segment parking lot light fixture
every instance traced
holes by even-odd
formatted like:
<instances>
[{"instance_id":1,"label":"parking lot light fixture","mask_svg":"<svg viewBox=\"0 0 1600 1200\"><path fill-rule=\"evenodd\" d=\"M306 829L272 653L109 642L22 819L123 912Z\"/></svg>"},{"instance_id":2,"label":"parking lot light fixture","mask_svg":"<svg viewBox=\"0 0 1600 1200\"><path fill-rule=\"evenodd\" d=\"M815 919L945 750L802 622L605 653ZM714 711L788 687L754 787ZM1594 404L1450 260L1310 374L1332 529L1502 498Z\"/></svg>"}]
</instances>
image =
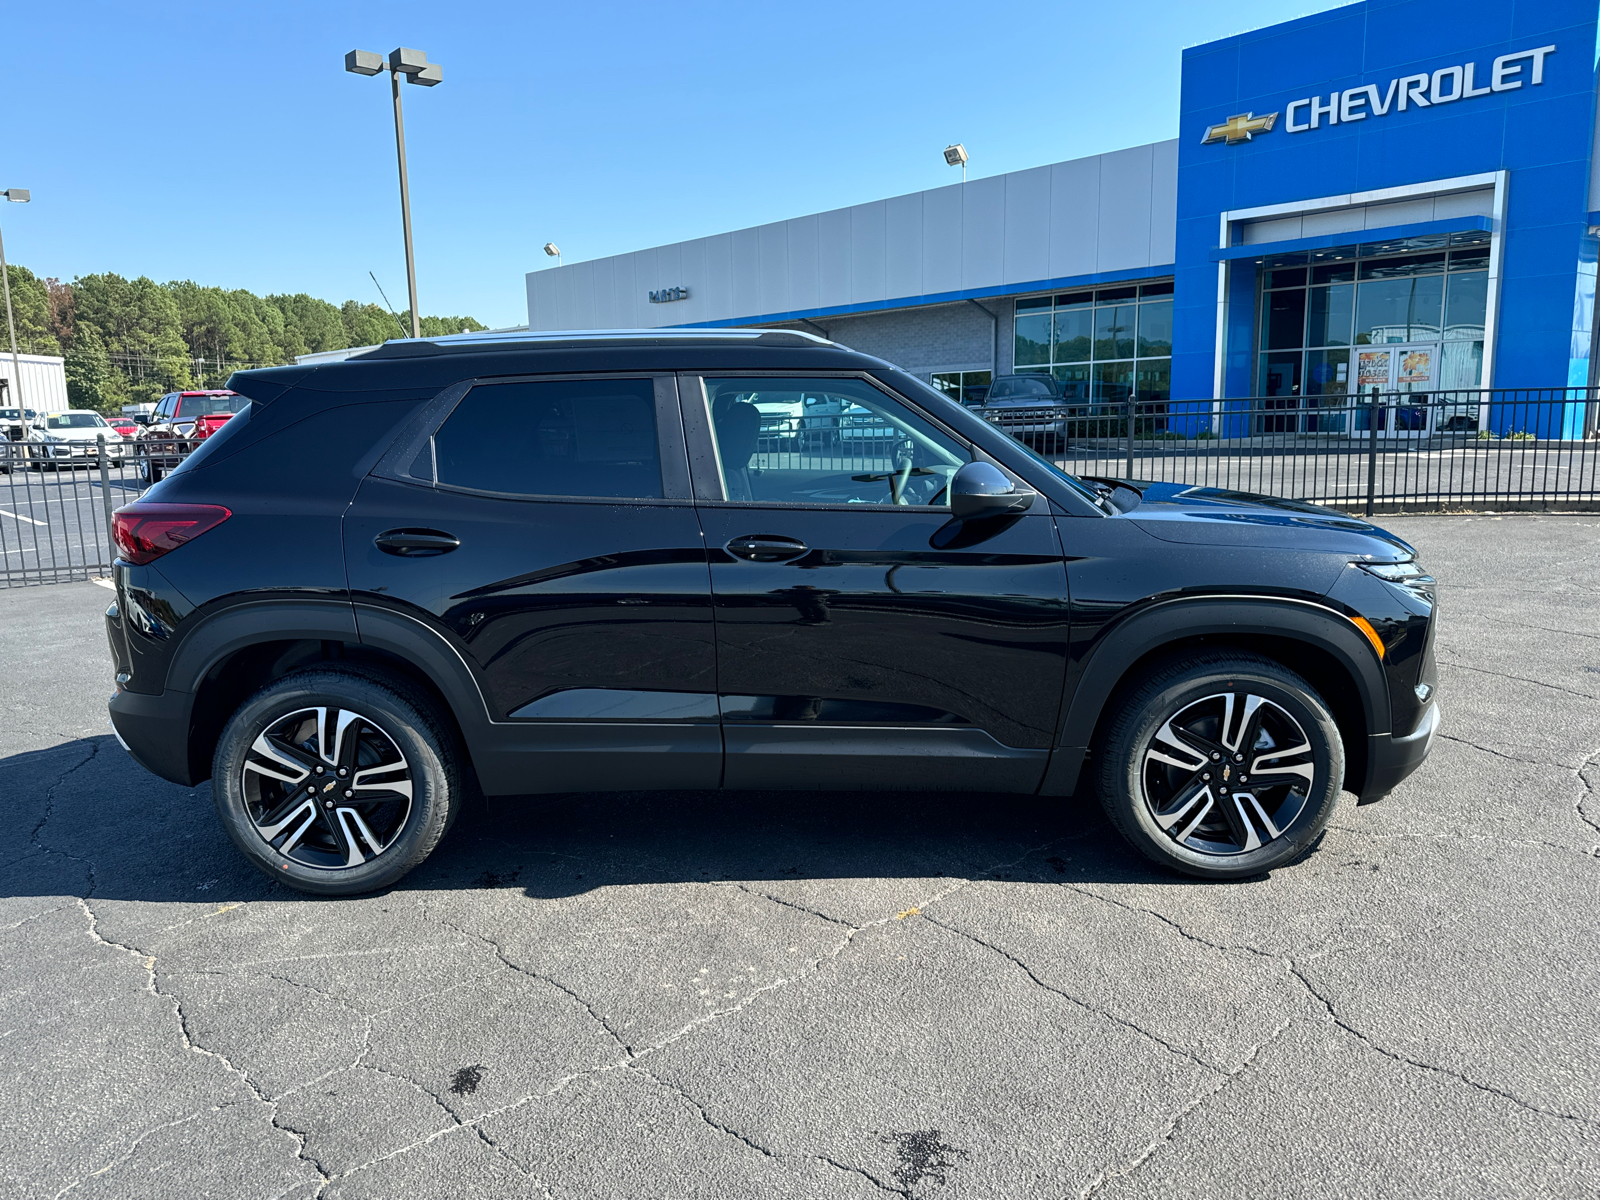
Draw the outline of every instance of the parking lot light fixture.
<instances>
[{"instance_id":1,"label":"parking lot light fixture","mask_svg":"<svg viewBox=\"0 0 1600 1200\"><path fill-rule=\"evenodd\" d=\"M543 245L543 250L546 255L557 259L558 266L561 266L561 250L554 242L548 242Z\"/></svg>"},{"instance_id":2,"label":"parking lot light fixture","mask_svg":"<svg viewBox=\"0 0 1600 1200\"><path fill-rule=\"evenodd\" d=\"M12 367L8 400L19 409L19 440L25 442L28 435L25 406L23 402L19 360L11 296L9 286L9 275L4 256L3 237L0 237L0 281L3 285ZM0 192L8 202L26 203L31 201L31 193L28 189L13 188Z\"/></svg>"},{"instance_id":3,"label":"parking lot light fixture","mask_svg":"<svg viewBox=\"0 0 1600 1200\"><path fill-rule=\"evenodd\" d=\"M390 52L387 62L377 53L353 49L345 55L345 70L350 73L372 76L387 70L391 79L408 290L411 318L411 337L420 338L420 317L417 292L409 198L408 172L405 149L400 83L402 79L411 84L432 87L442 82L442 65L427 62L426 52L411 48L399 47Z\"/></svg>"},{"instance_id":4,"label":"parking lot light fixture","mask_svg":"<svg viewBox=\"0 0 1600 1200\"><path fill-rule=\"evenodd\" d=\"M969 156L963 144L956 143L946 147L943 153L947 166L960 166L962 170L962 182L965 183L966 177L966 166Z\"/></svg>"}]
</instances>

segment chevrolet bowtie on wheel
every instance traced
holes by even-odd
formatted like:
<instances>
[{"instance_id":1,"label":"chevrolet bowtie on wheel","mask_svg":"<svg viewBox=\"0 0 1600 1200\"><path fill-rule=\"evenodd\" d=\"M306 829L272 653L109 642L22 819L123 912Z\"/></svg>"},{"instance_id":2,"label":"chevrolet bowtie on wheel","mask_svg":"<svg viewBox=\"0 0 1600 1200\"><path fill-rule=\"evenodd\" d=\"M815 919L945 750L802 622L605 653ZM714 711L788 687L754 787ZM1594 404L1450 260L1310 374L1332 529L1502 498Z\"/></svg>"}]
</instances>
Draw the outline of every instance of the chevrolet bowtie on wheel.
<instances>
[{"instance_id":1,"label":"chevrolet bowtie on wheel","mask_svg":"<svg viewBox=\"0 0 1600 1200\"><path fill-rule=\"evenodd\" d=\"M956 791L1098 798L1140 852L1173 870L1221 880L1284 867L1314 846L1342 792L1375 802L1424 762L1437 728L1434 583L1405 543L1371 524L1309 504L1207 488L1072 476L966 408L888 364L800 332L747 330L484 334L396 341L338 362L240 372L230 379L226 419L165 476L114 516L116 599L106 614L117 685L109 706L116 735L143 766L187 787L208 778L224 829L250 862L290 887L337 896L390 887L429 856L468 796L682 789Z\"/></svg>"},{"instance_id":2,"label":"chevrolet bowtie on wheel","mask_svg":"<svg viewBox=\"0 0 1600 1200\"><path fill-rule=\"evenodd\" d=\"M224 827L242 852L270 874L301 890L329 893L371 890L392 883L432 852L461 802L452 742L427 699L404 680L319 668L291 672L261 689L233 713L219 739L212 773L213 797Z\"/></svg>"},{"instance_id":3,"label":"chevrolet bowtie on wheel","mask_svg":"<svg viewBox=\"0 0 1600 1200\"><path fill-rule=\"evenodd\" d=\"M1303 854L1327 822L1344 776L1344 751L1338 725L1322 700L1306 682L1276 662L1249 656L1206 653L1182 657L1153 671L1124 699L1107 732L1098 785L1107 814L1128 840L1154 860L1195 875L1217 877L1252 875L1289 862Z\"/></svg>"}]
</instances>

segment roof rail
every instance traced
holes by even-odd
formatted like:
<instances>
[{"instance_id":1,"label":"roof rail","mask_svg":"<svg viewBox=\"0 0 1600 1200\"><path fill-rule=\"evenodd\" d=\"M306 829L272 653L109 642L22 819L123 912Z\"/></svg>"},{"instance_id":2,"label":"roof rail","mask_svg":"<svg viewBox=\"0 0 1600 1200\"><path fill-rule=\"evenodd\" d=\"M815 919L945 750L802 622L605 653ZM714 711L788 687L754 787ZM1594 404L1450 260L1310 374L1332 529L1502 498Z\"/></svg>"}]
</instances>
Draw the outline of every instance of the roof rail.
<instances>
[{"instance_id":1,"label":"roof rail","mask_svg":"<svg viewBox=\"0 0 1600 1200\"><path fill-rule=\"evenodd\" d=\"M629 329L571 330L507 330L472 332L434 337L389 339L382 345L429 344L458 345L553 341L607 340L752 340L772 334L792 335L823 345L833 345L829 340L805 331L788 329L742 329L635 328Z\"/></svg>"}]
</instances>

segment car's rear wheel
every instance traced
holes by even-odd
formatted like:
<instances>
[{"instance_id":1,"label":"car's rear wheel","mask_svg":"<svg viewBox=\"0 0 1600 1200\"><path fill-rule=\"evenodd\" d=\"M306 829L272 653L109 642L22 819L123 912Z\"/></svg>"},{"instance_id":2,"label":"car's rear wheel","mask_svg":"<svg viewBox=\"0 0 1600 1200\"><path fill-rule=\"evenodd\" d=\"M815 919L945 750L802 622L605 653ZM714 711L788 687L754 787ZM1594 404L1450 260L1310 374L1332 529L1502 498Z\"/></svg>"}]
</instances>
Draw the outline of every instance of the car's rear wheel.
<instances>
[{"instance_id":1,"label":"car's rear wheel","mask_svg":"<svg viewBox=\"0 0 1600 1200\"><path fill-rule=\"evenodd\" d=\"M1102 802L1111 821L1134 846L1159 863L1196 876L1221 879L1254 875L1292 862L1306 852L1322 832L1336 803L1344 772L1344 749L1337 725L1323 700L1304 679L1274 661L1247 655L1212 653L1173 663L1152 672L1124 694L1110 724L1098 779Z\"/></svg>"},{"instance_id":2,"label":"car's rear wheel","mask_svg":"<svg viewBox=\"0 0 1600 1200\"><path fill-rule=\"evenodd\" d=\"M160 466L149 454L140 457L138 467L139 478L146 483L153 484L159 482L162 477L162 471Z\"/></svg>"},{"instance_id":3,"label":"car's rear wheel","mask_svg":"<svg viewBox=\"0 0 1600 1200\"><path fill-rule=\"evenodd\" d=\"M399 679L371 677L346 670L316 669L292 674L262 688L239 708L223 731L213 762L213 797L223 825L238 848L262 871L299 890L326 895L355 895L392 885L429 855L447 830L463 794L454 741L429 700Z\"/></svg>"}]
</instances>

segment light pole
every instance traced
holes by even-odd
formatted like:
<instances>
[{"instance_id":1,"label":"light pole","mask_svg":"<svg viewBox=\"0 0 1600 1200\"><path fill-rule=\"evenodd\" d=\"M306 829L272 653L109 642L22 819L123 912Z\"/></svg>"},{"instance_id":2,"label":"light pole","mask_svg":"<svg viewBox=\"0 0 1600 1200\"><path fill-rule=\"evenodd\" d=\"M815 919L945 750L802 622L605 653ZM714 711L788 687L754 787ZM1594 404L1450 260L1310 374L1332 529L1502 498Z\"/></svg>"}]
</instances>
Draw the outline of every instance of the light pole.
<instances>
[{"instance_id":1,"label":"light pole","mask_svg":"<svg viewBox=\"0 0 1600 1200\"><path fill-rule=\"evenodd\" d=\"M18 408L19 416L19 441L27 442L28 428L20 378L20 369L11 297L9 287L9 275L4 256L3 239L0 239L0 279L3 285L13 370L10 390L13 394L11 398ZM12 188L0 193L8 202L27 203L32 199L28 189Z\"/></svg>"},{"instance_id":2,"label":"light pole","mask_svg":"<svg viewBox=\"0 0 1600 1200\"><path fill-rule=\"evenodd\" d=\"M428 63L425 52L406 48L391 50L387 64L378 54L354 49L345 55L345 69L351 73L373 76L387 69L391 77L395 125L412 337L421 338L409 201L408 176L405 150L400 83L403 76L407 83L430 87L442 82L442 66Z\"/></svg>"},{"instance_id":3,"label":"light pole","mask_svg":"<svg viewBox=\"0 0 1600 1200\"><path fill-rule=\"evenodd\" d=\"M969 156L962 143L957 143L949 146L943 151L944 159L949 166L960 166L962 171L962 181L964 185L966 178L966 166Z\"/></svg>"},{"instance_id":4,"label":"light pole","mask_svg":"<svg viewBox=\"0 0 1600 1200\"><path fill-rule=\"evenodd\" d=\"M559 268L561 264L561 251L559 247L552 242L548 242L542 247L547 256L556 257Z\"/></svg>"}]
</instances>

